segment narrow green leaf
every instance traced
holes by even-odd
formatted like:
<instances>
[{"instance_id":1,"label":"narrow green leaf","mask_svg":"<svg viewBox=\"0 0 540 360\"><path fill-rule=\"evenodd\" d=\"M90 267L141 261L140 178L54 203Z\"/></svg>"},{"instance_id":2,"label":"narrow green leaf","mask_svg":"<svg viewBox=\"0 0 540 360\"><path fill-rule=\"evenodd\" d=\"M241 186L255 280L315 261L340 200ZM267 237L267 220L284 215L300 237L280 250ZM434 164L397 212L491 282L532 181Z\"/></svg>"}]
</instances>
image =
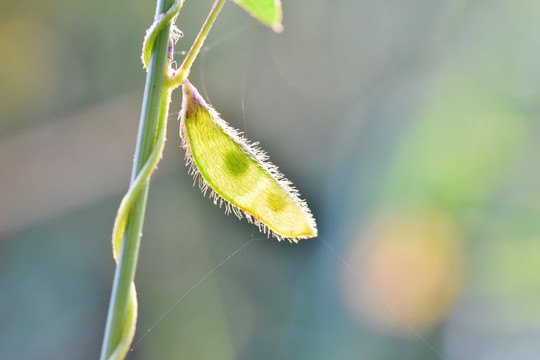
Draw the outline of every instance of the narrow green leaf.
<instances>
[{"instance_id":1,"label":"narrow green leaf","mask_svg":"<svg viewBox=\"0 0 540 360\"><path fill-rule=\"evenodd\" d=\"M207 104L194 87L186 80L183 85L183 100L180 133L186 153L186 161L204 193L210 188L214 204L225 205L227 214L231 210L240 218L245 216L250 222L254 222L264 233L268 232L280 240L286 238L290 241L317 236L316 224L306 203L300 199L296 190L278 171L277 167L267 161L267 156L260 150L227 124L211 106Z\"/></svg>"},{"instance_id":2,"label":"narrow green leaf","mask_svg":"<svg viewBox=\"0 0 540 360\"><path fill-rule=\"evenodd\" d=\"M233 0L243 8L251 15L257 19L265 25L272 27L274 31L279 32L283 31L282 20L282 9L280 0Z\"/></svg>"}]
</instances>

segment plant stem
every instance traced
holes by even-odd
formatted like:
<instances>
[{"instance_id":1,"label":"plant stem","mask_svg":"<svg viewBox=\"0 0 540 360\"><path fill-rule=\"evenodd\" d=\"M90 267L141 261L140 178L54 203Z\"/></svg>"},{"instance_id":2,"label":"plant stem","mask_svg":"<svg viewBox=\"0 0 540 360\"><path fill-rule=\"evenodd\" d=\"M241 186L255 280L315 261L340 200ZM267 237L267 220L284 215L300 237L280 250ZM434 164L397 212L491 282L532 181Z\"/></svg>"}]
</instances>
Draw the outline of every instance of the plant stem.
<instances>
[{"instance_id":1,"label":"plant stem","mask_svg":"<svg viewBox=\"0 0 540 360\"><path fill-rule=\"evenodd\" d=\"M171 88L171 90L181 85L188 76L192 65L200 50L210 30L225 2L225 0L216 0L214 3L212 8L196 39L178 71L173 77L169 79L168 84Z\"/></svg>"},{"instance_id":2,"label":"plant stem","mask_svg":"<svg viewBox=\"0 0 540 360\"><path fill-rule=\"evenodd\" d=\"M109 358L122 339L130 301L136 300L131 284L134 278L138 256L139 246L145 212L149 181L146 179L128 215L124 236L119 253L118 262L115 273L102 349L100 359L104 360ZM170 22L156 38L149 64L145 88L135 155L131 179L132 184L136 179L138 174L143 167L152 151L156 138L156 132L160 116L167 116L169 91L163 90L163 83L166 66L169 41ZM173 4L173 0L158 0L156 12L156 18Z\"/></svg>"},{"instance_id":3,"label":"plant stem","mask_svg":"<svg viewBox=\"0 0 540 360\"><path fill-rule=\"evenodd\" d=\"M134 335L137 313L137 300L135 287L133 282L135 274L147 200L150 177L161 155L164 146L168 109L172 90L183 82L190 72L191 67L205 40L211 27L224 4L224 0L216 0L209 15L177 74L173 78L168 77L169 66L167 60L171 26L170 22L183 5L184 0L158 0L155 19L145 38L142 57L144 65L148 69L133 168L130 187L120 205L113 229L113 255L117 262L100 359L124 359Z\"/></svg>"}]
</instances>

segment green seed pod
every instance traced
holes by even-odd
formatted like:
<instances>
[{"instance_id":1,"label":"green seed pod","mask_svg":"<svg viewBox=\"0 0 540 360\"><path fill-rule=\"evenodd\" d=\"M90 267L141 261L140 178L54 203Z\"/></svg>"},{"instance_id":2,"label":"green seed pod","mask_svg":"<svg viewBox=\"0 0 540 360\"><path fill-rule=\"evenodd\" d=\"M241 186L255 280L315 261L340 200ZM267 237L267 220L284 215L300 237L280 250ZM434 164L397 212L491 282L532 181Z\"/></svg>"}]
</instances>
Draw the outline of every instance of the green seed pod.
<instances>
[{"instance_id":1,"label":"green seed pod","mask_svg":"<svg viewBox=\"0 0 540 360\"><path fill-rule=\"evenodd\" d=\"M228 125L211 106L207 104L195 88L186 80L183 85L183 99L180 130L183 146L186 151L186 162L204 194L211 188L210 198L218 205L225 204L226 214L231 211L240 218L244 217L258 226L261 231L275 236L278 240L287 239L292 242L317 236L316 224L306 203L300 199L297 191L286 178L278 172L277 167L269 162L267 155L242 136L239 132Z\"/></svg>"}]
</instances>

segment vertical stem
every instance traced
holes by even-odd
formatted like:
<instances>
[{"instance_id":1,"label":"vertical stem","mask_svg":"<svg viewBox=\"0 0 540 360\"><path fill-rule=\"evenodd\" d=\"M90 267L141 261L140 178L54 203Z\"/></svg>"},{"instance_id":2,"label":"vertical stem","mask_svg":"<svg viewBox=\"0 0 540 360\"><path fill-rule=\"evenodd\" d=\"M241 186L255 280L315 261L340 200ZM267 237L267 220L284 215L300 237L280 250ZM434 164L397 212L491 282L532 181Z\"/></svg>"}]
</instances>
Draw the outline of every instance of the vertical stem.
<instances>
[{"instance_id":1,"label":"vertical stem","mask_svg":"<svg viewBox=\"0 0 540 360\"><path fill-rule=\"evenodd\" d=\"M135 275L148 191L148 181L146 181L128 217L125 233L121 248L115 273L100 359L104 360L109 358L120 341L122 334L130 300L130 288ZM169 23L156 38L154 49L150 58L144 94L137 142L131 180L133 182L149 157L154 145L157 125L160 112L166 111L169 99L163 99L171 93L163 89L163 81L166 67L170 27ZM156 18L173 4L173 0L158 0L156 12Z\"/></svg>"}]
</instances>

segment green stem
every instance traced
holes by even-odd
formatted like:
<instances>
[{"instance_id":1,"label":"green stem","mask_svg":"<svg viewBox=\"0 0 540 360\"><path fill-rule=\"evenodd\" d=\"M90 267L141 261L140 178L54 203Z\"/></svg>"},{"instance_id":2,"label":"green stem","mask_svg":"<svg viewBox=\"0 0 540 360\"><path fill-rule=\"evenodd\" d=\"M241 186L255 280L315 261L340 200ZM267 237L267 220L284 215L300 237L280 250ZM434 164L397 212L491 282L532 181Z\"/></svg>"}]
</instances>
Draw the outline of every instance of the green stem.
<instances>
[{"instance_id":1,"label":"green stem","mask_svg":"<svg viewBox=\"0 0 540 360\"><path fill-rule=\"evenodd\" d=\"M132 284L135 273L148 191L149 180L145 178L139 189L139 193L127 217L125 232L120 248L114 279L106 326L100 359L123 358L128 349L135 327L125 323L131 323L135 321L136 311L136 301L135 290ZM167 24L156 38L149 63L140 121L139 131L131 180L132 184L136 182L138 174L147 162L155 145L158 126L160 118L166 121L170 91L163 91L163 83L167 62L167 57L169 41L170 23ZM173 0L158 0L156 12L156 19L173 4ZM125 341L126 336L130 337L129 341ZM121 350L116 349L120 344Z\"/></svg>"},{"instance_id":2,"label":"green stem","mask_svg":"<svg viewBox=\"0 0 540 360\"><path fill-rule=\"evenodd\" d=\"M156 37L161 33L165 26L171 26L169 24L178 13L184 4L184 0L175 0L174 4L168 9L166 13L159 15L155 20L155 21L147 31L143 43L143 50L141 58L145 69L147 69L149 64L150 56L152 52Z\"/></svg>"},{"instance_id":3,"label":"green stem","mask_svg":"<svg viewBox=\"0 0 540 360\"><path fill-rule=\"evenodd\" d=\"M124 359L134 335L137 315L137 300L134 279L146 206L150 177L160 159L164 147L168 110L172 90L183 82L188 75L192 65L206 38L211 27L223 5L225 0L216 0L210 13L189 53L175 76L169 79L168 52L171 21L183 5L184 0L158 0L155 21L147 32L144 42L142 58L144 66L148 69L134 163L132 173L130 188L122 200L115 221L113 232L113 255L117 263L100 359Z\"/></svg>"},{"instance_id":4,"label":"green stem","mask_svg":"<svg viewBox=\"0 0 540 360\"><path fill-rule=\"evenodd\" d=\"M225 0L216 0L210 12L197 37L190 50L179 69L173 77L169 78L167 85L173 90L182 84L184 80L188 77L193 63L199 52L210 30L225 2Z\"/></svg>"}]
</instances>

